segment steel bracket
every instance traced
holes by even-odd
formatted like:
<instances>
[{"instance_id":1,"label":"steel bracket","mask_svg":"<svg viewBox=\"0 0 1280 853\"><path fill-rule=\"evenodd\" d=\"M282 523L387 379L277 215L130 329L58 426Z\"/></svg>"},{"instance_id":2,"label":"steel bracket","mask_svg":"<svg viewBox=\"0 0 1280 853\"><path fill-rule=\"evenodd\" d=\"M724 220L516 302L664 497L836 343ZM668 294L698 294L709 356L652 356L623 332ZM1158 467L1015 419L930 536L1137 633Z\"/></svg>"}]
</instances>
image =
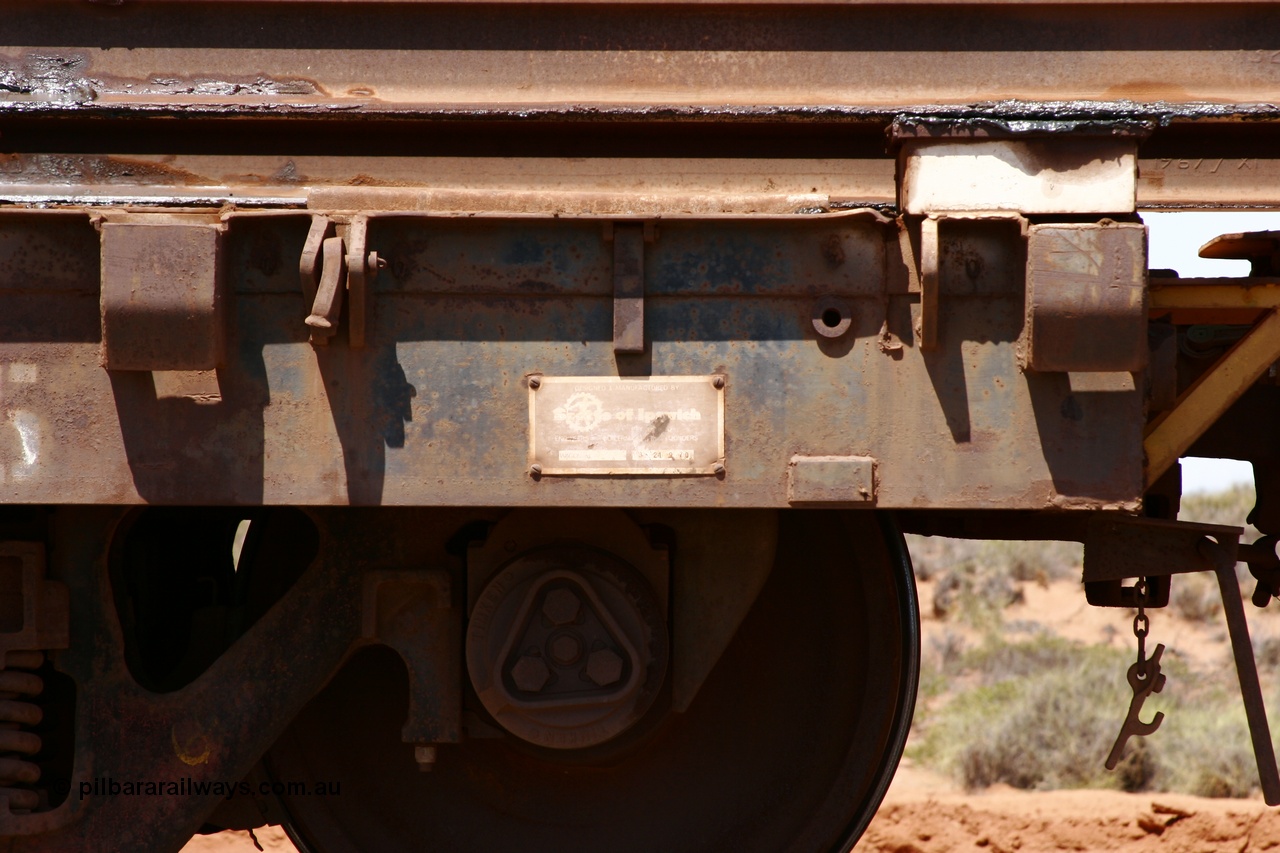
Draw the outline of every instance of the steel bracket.
<instances>
[{"instance_id":1,"label":"steel bracket","mask_svg":"<svg viewBox=\"0 0 1280 853\"><path fill-rule=\"evenodd\" d=\"M925 351L936 350L939 345L939 219L935 216L929 216L922 221L921 226L920 304L921 308L919 327L920 348Z\"/></svg>"},{"instance_id":2,"label":"steel bracket","mask_svg":"<svg viewBox=\"0 0 1280 853\"><path fill-rule=\"evenodd\" d=\"M185 218L152 215L145 217L123 217L100 222L101 246L100 276L101 280L102 366L109 370L141 371L212 370L221 364L224 352L223 301L220 248L226 224L203 217Z\"/></svg>"},{"instance_id":3,"label":"steel bracket","mask_svg":"<svg viewBox=\"0 0 1280 853\"><path fill-rule=\"evenodd\" d=\"M614 349L615 353L642 353L646 345L644 327L644 246L655 239L656 229L653 222L634 223L606 223L604 236L605 240L613 243L613 327Z\"/></svg>"},{"instance_id":4,"label":"steel bracket","mask_svg":"<svg viewBox=\"0 0 1280 853\"><path fill-rule=\"evenodd\" d=\"M367 251L367 235L368 217L355 215L349 223L347 231L347 252L346 263L349 306L348 331L348 345L354 349L364 348L366 341L368 288L376 274L378 260L376 255L370 256Z\"/></svg>"},{"instance_id":5,"label":"steel bracket","mask_svg":"<svg viewBox=\"0 0 1280 853\"><path fill-rule=\"evenodd\" d=\"M932 351L940 348L940 276L941 254L940 230L941 222L945 220L994 221L1008 221L1017 223L1023 236L1027 235L1028 221L1018 212L977 210L973 211L955 210L946 212L929 212L921 222L918 280L921 310L916 329L921 351Z\"/></svg>"},{"instance_id":6,"label":"steel bracket","mask_svg":"<svg viewBox=\"0 0 1280 853\"><path fill-rule=\"evenodd\" d=\"M1142 224L1105 221L1094 223L1066 223L1029 226L1027 240L1026 289L1026 318L1018 353L1024 369L1045 372L1134 372L1144 370L1148 361L1148 333L1146 230Z\"/></svg>"},{"instance_id":7,"label":"steel bracket","mask_svg":"<svg viewBox=\"0 0 1280 853\"><path fill-rule=\"evenodd\" d=\"M367 251L368 216L356 215L339 230L333 220L323 216L313 217L300 260L299 269L303 296L311 310L305 322L311 329L311 343L318 346L325 345L336 332L345 292L348 305L348 345L355 350L366 345L368 291L379 269L385 268L386 264L376 253Z\"/></svg>"},{"instance_id":8,"label":"steel bracket","mask_svg":"<svg viewBox=\"0 0 1280 853\"><path fill-rule=\"evenodd\" d=\"M68 589L64 583L45 579L45 546L40 542L0 541L0 669L5 669L5 653L12 651L36 651L67 648L69 643L69 608Z\"/></svg>"},{"instance_id":9,"label":"steel bracket","mask_svg":"<svg viewBox=\"0 0 1280 853\"><path fill-rule=\"evenodd\" d=\"M451 579L446 571L383 570L366 572L363 582L362 637L385 644L396 651L405 663L409 679L409 709L401 734L404 742L417 744L456 743L461 741L461 613L453 605Z\"/></svg>"},{"instance_id":10,"label":"steel bracket","mask_svg":"<svg viewBox=\"0 0 1280 853\"><path fill-rule=\"evenodd\" d=\"M323 239L321 254L321 272L310 315L303 321L311 328L310 337L312 345L327 345L330 337L334 336L340 315L343 295L342 280L345 271L344 242L341 237L334 236Z\"/></svg>"}]
</instances>

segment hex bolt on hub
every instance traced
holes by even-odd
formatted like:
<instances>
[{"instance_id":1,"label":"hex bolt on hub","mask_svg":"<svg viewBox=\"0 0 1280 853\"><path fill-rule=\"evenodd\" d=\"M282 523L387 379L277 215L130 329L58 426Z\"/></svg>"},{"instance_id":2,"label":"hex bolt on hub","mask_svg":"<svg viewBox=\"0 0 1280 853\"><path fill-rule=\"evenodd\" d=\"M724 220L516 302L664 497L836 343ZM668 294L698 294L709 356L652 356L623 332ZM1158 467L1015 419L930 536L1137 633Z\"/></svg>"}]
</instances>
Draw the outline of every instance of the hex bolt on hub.
<instances>
[{"instance_id":1,"label":"hex bolt on hub","mask_svg":"<svg viewBox=\"0 0 1280 853\"><path fill-rule=\"evenodd\" d=\"M635 724L653 704L665 679L668 662L667 633L654 592L641 574L615 556L580 546L551 546L518 555L490 578L476 601L467 633L467 667L479 699L498 724L516 736L540 746L562 749L583 748L603 743Z\"/></svg>"},{"instance_id":2,"label":"hex bolt on hub","mask_svg":"<svg viewBox=\"0 0 1280 853\"><path fill-rule=\"evenodd\" d=\"M548 591L542 607L542 612L549 619L553 625L566 625L572 623L578 616L581 606L581 601L574 591L566 587L559 587Z\"/></svg>"},{"instance_id":3,"label":"hex bolt on hub","mask_svg":"<svg viewBox=\"0 0 1280 853\"><path fill-rule=\"evenodd\" d=\"M566 633L555 636L548 642L548 655L555 664L562 667L572 666L581 659L583 651L583 643L576 635Z\"/></svg>"},{"instance_id":4,"label":"hex bolt on hub","mask_svg":"<svg viewBox=\"0 0 1280 853\"><path fill-rule=\"evenodd\" d=\"M586 674L596 684L602 687L612 685L622 678L624 660L611 650L607 649L601 649L592 653L588 659Z\"/></svg>"},{"instance_id":5,"label":"hex bolt on hub","mask_svg":"<svg viewBox=\"0 0 1280 853\"><path fill-rule=\"evenodd\" d=\"M529 655L523 655L514 665L511 670L511 678L516 687L522 691L530 693L536 693L542 690L550 679L551 673L545 662L540 658Z\"/></svg>"}]
</instances>

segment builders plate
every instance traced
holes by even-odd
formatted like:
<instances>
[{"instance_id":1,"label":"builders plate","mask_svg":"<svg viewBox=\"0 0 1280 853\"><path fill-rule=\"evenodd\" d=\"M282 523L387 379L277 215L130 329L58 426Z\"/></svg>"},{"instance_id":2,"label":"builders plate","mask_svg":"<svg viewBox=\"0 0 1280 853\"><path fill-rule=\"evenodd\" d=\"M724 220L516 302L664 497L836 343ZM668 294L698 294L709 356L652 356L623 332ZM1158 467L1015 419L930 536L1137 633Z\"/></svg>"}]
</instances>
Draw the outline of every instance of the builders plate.
<instances>
[{"instance_id":1,"label":"builders plate","mask_svg":"<svg viewBox=\"0 0 1280 853\"><path fill-rule=\"evenodd\" d=\"M724 437L723 376L606 377L532 377L529 386L530 440L529 461L545 475L712 475L723 469Z\"/></svg>"}]
</instances>

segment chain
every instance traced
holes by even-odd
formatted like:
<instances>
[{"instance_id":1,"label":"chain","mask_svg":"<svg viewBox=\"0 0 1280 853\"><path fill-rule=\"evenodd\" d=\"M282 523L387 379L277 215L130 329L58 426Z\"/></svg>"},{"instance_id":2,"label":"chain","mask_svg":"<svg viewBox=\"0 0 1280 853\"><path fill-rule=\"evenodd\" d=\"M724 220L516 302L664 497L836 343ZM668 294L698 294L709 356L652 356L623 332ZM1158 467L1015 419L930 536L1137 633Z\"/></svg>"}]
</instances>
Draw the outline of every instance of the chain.
<instances>
[{"instance_id":1,"label":"chain","mask_svg":"<svg viewBox=\"0 0 1280 853\"><path fill-rule=\"evenodd\" d=\"M1140 673L1145 677L1146 662L1145 641L1150 629L1150 619L1145 613L1144 606L1149 599L1149 591L1147 578L1140 577L1134 587L1135 599L1137 611L1133 621L1133 632L1138 641L1137 661Z\"/></svg>"}]
</instances>

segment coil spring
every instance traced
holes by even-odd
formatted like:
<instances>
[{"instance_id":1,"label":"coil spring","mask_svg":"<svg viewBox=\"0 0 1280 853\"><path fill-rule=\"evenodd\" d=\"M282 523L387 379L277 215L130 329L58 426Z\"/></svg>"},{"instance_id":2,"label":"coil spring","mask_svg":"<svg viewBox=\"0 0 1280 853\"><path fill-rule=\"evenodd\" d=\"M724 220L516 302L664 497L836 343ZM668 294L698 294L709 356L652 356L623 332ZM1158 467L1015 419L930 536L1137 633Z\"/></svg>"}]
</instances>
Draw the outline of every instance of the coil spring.
<instances>
[{"instance_id":1,"label":"coil spring","mask_svg":"<svg viewBox=\"0 0 1280 853\"><path fill-rule=\"evenodd\" d=\"M7 798L11 811L33 811L40 805L40 794L32 787L40 778L40 768L28 759L41 751L42 737L27 729L40 723L43 716L41 707L28 699L40 694L44 687L43 679L34 672L43 662L45 653L38 651L12 651L4 655L5 668L0 671L0 798Z\"/></svg>"}]
</instances>

